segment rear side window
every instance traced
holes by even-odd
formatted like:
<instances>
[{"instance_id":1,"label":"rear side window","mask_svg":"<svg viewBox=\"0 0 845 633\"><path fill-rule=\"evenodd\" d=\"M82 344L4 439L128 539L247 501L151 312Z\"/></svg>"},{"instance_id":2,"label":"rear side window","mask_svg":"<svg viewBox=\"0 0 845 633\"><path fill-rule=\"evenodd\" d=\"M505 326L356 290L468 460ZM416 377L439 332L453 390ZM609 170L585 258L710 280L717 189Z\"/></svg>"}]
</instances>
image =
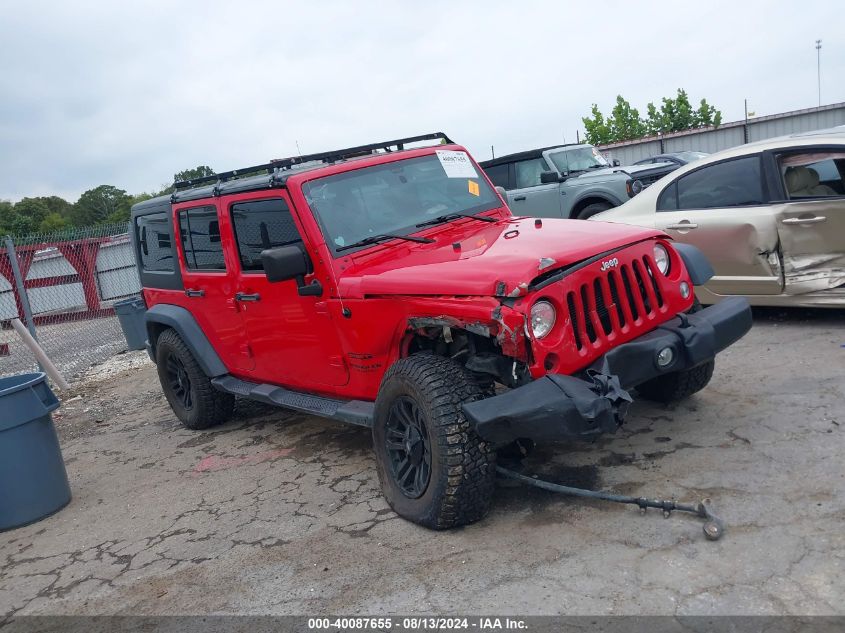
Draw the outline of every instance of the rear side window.
<instances>
[{"instance_id":1,"label":"rear side window","mask_svg":"<svg viewBox=\"0 0 845 633\"><path fill-rule=\"evenodd\" d=\"M186 268L194 270L225 270L225 266L220 235L219 223L215 206L205 206L180 211L178 216L179 220L179 234L185 258Z\"/></svg>"},{"instance_id":2,"label":"rear side window","mask_svg":"<svg viewBox=\"0 0 845 633\"><path fill-rule=\"evenodd\" d=\"M509 170L509 165L507 163L484 168L485 172L495 186L500 186L506 189L510 188L508 172Z\"/></svg>"},{"instance_id":3,"label":"rear side window","mask_svg":"<svg viewBox=\"0 0 845 633\"><path fill-rule=\"evenodd\" d=\"M171 272L175 271L175 263L173 247L171 240L168 217L167 213L155 213L150 215L139 216L136 220L136 227L142 270L149 271Z\"/></svg>"},{"instance_id":4,"label":"rear side window","mask_svg":"<svg viewBox=\"0 0 845 633\"><path fill-rule=\"evenodd\" d=\"M676 181L677 193L677 206L678 210L695 209L720 208L763 204L765 200L763 190L759 155L727 161L704 167L680 178Z\"/></svg>"},{"instance_id":5,"label":"rear side window","mask_svg":"<svg viewBox=\"0 0 845 633\"><path fill-rule=\"evenodd\" d=\"M658 199L656 207L657 211L670 211L678 209L677 196L677 182L674 182L665 188L661 193Z\"/></svg>"},{"instance_id":6,"label":"rear side window","mask_svg":"<svg viewBox=\"0 0 845 633\"><path fill-rule=\"evenodd\" d=\"M303 242L287 204L283 199L265 199L236 203L230 208L242 271L263 271L260 254L264 249L288 245Z\"/></svg>"}]
</instances>

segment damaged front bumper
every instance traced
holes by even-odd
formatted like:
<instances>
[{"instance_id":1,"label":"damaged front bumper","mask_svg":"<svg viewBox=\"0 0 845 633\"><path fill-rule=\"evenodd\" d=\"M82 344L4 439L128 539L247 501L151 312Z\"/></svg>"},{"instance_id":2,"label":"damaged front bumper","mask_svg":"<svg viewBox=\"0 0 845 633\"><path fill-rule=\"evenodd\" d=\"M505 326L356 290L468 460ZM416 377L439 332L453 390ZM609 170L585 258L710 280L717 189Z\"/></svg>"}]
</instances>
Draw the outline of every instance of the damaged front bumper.
<instances>
[{"instance_id":1,"label":"damaged front bumper","mask_svg":"<svg viewBox=\"0 0 845 633\"><path fill-rule=\"evenodd\" d=\"M658 376L691 368L708 361L748 332L752 324L751 311L747 301L740 297L732 297L696 313L679 315L639 338L613 348L587 368L584 378L551 374L520 387L490 398L464 404L463 411L479 436L493 443L502 444L522 437L536 440L589 439L603 433L615 432L622 421L631 398L627 390Z\"/></svg>"}]
</instances>

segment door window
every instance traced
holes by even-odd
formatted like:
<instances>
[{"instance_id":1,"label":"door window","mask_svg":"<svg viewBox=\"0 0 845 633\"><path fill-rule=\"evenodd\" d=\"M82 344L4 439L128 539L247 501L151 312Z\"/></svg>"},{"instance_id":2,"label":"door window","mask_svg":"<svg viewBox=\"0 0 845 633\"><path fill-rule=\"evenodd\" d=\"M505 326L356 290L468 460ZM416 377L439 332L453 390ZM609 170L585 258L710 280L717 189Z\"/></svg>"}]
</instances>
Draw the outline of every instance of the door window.
<instances>
[{"instance_id":1,"label":"door window","mask_svg":"<svg viewBox=\"0 0 845 633\"><path fill-rule=\"evenodd\" d=\"M763 191L759 155L727 161L701 168L678 179L675 184L677 192L677 210L700 209L759 205L765 202ZM671 206L671 201L667 199L664 204ZM663 193L670 195L670 187Z\"/></svg>"},{"instance_id":2,"label":"door window","mask_svg":"<svg viewBox=\"0 0 845 633\"><path fill-rule=\"evenodd\" d=\"M843 173L845 173L845 151L819 151L796 154L782 155L778 159L781 174L788 199L822 198L827 197L845 195L845 182L843 182Z\"/></svg>"},{"instance_id":3,"label":"door window","mask_svg":"<svg viewBox=\"0 0 845 633\"><path fill-rule=\"evenodd\" d=\"M246 272L263 270L261 259L261 252L266 249L300 243L302 239L293 219L287 203L281 199L263 199L236 203L231 206L232 221L242 270Z\"/></svg>"},{"instance_id":4,"label":"door window","mask_svg":"<svg viewBox=\"0 0 845 633\"><path fill-rule=\"evenodd\" d=\"M543 172L550 170L544 158L540 157L535 159L520 161L515 163L515 176L517 189L541 185L540 176Z\"/></svg>"},{"instance_id":5,"label":"door window","mask_svg":"<svg viewBox=\"0 0 845 633\"><path fill-rule=\"evenodd\" d=\"M209 270L224 271L225 267L218 219L216 209L213 205L179 211L179 233L184 254L186 267L192 270Z\"/></svg>"}]
</instances>

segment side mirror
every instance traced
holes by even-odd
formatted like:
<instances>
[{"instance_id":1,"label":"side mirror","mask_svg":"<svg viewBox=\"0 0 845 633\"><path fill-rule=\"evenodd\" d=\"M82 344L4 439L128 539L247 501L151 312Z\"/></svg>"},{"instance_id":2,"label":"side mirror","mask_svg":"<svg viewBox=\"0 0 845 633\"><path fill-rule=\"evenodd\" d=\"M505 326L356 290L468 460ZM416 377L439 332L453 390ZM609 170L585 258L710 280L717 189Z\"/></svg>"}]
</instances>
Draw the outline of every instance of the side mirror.
<instances>
[{"instance_id":1,"label":"side mirror","mask_svg":"<svg viewBox=\"0 0 845 633\"><path fill-rule=\"evenodd\" d=\"M507 194L506 190L501 186L495 186L495 189L505 203L508 201Z\"/></svg>"},{"instance_id":2,"label":"side mirror","mask_svg":"<svg viewBox=\"0 0 845 633\"><path fill-rule=\"evenodd\" d=\"M563 181L566 178L553 171L545 171L540 174L540 182L543 184L555 183Z\"/></svg>"},{"instance_id":3,"label":"side mirror","mask_svg":"<svg viewBox=\"0 0 845 633\"><path fill-rule=\"evenodd\" d=\"M621 165L621 162L618 160L620 159L613 159L612 161L612 165L613 167L617 167Z\"/></svg>"},{"instance_id":4,"label":"side mirror","mask_svg":"<svg viewBox=\"0 0 845 633\"><path fill-rule=\"evenodd\" d=\"M304 276L312 271L311 261L304 249L298 245L290 245L263 250L261 254L262 265L269 282L277 282L295 279L301 296L318 296L322 294L322 287L318 280L313 281L310 285L305 284Z\"/></svg>"}]
</instances>

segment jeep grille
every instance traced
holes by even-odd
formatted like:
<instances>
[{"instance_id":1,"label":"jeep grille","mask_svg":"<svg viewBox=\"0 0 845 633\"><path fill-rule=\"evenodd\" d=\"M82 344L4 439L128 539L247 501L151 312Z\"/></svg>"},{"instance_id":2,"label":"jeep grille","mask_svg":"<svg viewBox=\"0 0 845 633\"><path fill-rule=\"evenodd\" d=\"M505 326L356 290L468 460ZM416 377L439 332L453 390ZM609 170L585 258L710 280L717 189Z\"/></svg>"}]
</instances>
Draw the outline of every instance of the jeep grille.
<instances>
[{"instance_id":1,"label":"jeep grille","mask_svg":"<svg viewBox=\"0 0 845 633\"><path fill-rule=\"evenodd\" d=\"M612 338L614 334L627 330L629 325L639 325L644 318L652 317L665 303L655 276L660 274L652 258L646 255L622 264L618 267L596 275L591 282L583 283L579 287L566 293L566 301L570 316L570 323L576 347L579 351L589 344L600 344Z\"/></svg>"}]
</instances>

